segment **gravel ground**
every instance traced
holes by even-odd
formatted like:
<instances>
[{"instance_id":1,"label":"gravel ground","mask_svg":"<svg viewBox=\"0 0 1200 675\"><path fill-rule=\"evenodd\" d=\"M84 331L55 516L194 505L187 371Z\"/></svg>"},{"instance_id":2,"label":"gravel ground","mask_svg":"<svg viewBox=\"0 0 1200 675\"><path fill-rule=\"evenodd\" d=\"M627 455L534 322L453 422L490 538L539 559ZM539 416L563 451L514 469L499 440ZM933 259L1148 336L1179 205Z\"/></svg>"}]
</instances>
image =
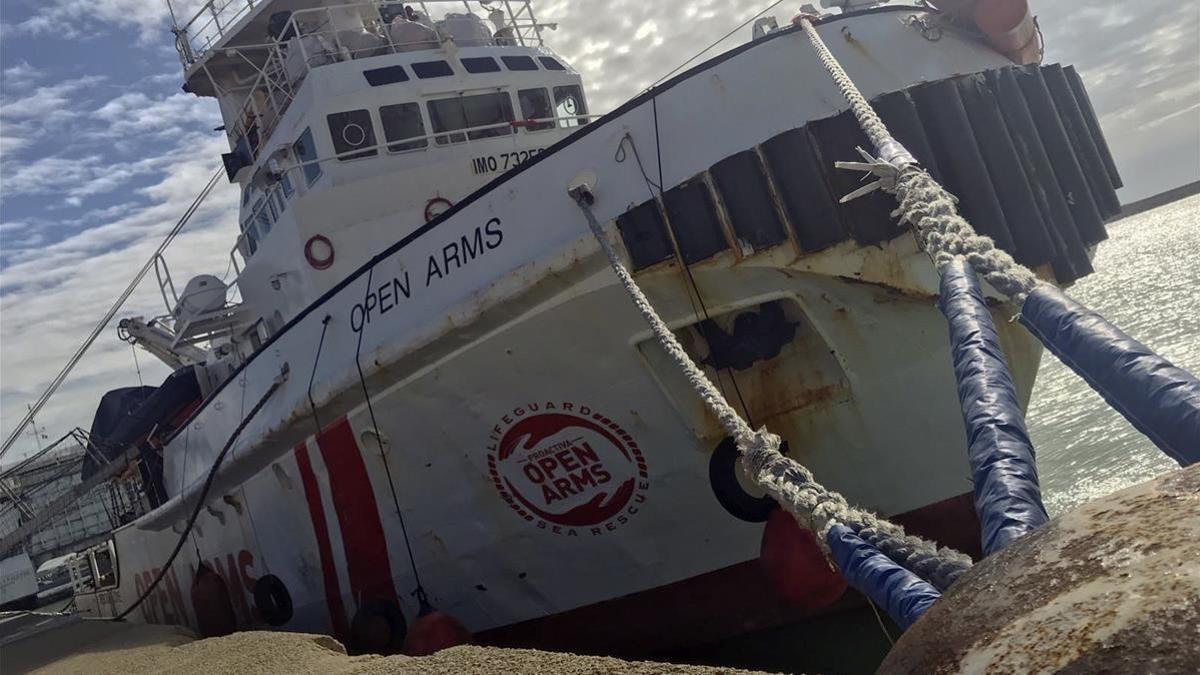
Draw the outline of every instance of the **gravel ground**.
<instances>
[{"instance_id":1,"label":"gravel ground","mask_svg":"<svg viewBox=\"0 0 1200 675\"><path fill-rule=\"evenodd\" d=\"M278 632L243 632L224 637L198 640L184 629L160 626L138 626L87 644L82 651L65 655L36 673L95 675L111 673L120 675L190 673L251 673L374 674L393 673L418 675L452 673L459 675L525 674L586 675L602 673L692 675L751 672L731 669L648 662L629 662L618 659L548 652L464 646L449 649L427 657L383 656L348 656L340 643L328 636Z\"/></svg>"}]
</instances>

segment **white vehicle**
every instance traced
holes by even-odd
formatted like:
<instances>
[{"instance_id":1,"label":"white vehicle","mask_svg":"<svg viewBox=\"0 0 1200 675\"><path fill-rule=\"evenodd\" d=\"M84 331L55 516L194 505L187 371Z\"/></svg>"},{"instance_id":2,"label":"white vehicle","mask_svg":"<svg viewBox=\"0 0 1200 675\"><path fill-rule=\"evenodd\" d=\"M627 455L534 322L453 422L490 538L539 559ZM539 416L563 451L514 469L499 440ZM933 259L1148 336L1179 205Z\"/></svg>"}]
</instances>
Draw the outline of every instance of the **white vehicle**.
<instances>
[{"instance_id":1,"label":"white vehicle","mask_svg":"<svg viewBox=\"0 0 1200 675\"><path fill-rule=\"evenodd\" d=\"M33 609L37 602L38 584L33 564L28 554L22 553L0 560L0 610L23 610Z\"/></svg>"},{"instance_id":2,"label":"white vehicle","mask_svg":"<svg viewBox=\"0 0 1200 675\"><path fill-rule=\"evenodd\" d=\"M542 42L544 28L527 2L400 2L311 0L212 0L176 30L187 92L218 99L230 145L224 167L241 189L241 231L232 245L233 284L206 274L187 282L181 295L160 260L166 315L124 320L121 333L178 370L160 390L117 409L101 447L113 459L137 454L151 511L115 531L111 542L75 561L79 611L95 617L131 613L130 619L191 625L206 633L265 626L335 634L357 651L396 651L424 600L461 621L483 643L644 654L821 615L840 592L836 575L820 564L797 573L819 587L811 602L785 603L763 575L757 557L772 501L742 487L732 444L652 337L617 282L567 187L574 176L591 175L597 216L667 324L754 426L768 425L825 485L921 534L964 550L979 550L963 433L934 270L879 194L839 204L860 178L832 167L866 143L802 32L759 21L749 42L689 69L601 117L591 114L580 75ZM1102 238L1119 183L1075 71L1028 61L1029 43L1010 57L930 7L872 6L820 18L816 29L905 145L960 196L969 218L1024 263L1064 285L1091 272L1088 251ZM1023 328L996 320L1022 403L1028 401L1041 351Z\"/></svg>"},{"instance_id":3,"label":"white vehicle","mask_svg":"<svg viewBox=\"0 0 1200 675\"><path fill-rule=\"evenodd\" d=\"M49 559L39 565L36 571L38 587L38 602L41 604L73 595L74 587L71 579L69 562L76 554L72 553Z\"/></svg>"}]
</instances>

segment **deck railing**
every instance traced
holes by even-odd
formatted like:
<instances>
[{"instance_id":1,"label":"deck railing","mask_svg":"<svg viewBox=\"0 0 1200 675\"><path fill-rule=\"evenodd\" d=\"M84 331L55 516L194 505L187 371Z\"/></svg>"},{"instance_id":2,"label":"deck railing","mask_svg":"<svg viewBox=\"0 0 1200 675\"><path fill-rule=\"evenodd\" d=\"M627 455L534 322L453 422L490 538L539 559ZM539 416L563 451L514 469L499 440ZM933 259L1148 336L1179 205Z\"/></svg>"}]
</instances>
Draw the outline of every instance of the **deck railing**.
<instances>
[{"instance_id":1,"label":"deck railing","mask_svg":"<svg viewBox=\"0 0 1200 675\"><path fill-rule=\"evenodd\" d=\"M492 38L524 46L538 46L542 45L541 28L555 24L540 24L536 18L530 0L491 0L486 2L459 0L426 0L419 2L402 2L398 0L361 0L350 3L295 11L280 35L288 37L315 35L324 27L334 24L333 17L338 11L353 10L378 19L363 20L367 30L383 27L379 32L382 38L388 34L382 17L401 15L404 7L420 8L426 17L432 17L430 6L447 11L460 7L469 14L477 10L486 13L502 12L506 26ZM176 36L176 48L185 71L204 59L207 54L237 32L241 21L267 0L207 0L187 22L181 25L174 18L172 31ZM309 24L317 19L317 30L309 30Z\"/></svg>"},{"instance_id":2,"label":"deck railing","mask_svg":"<svg viewBox=\"0 0 1200 675\"><path fill-rule=\"evenodd\" d=\"M250 86L234 123L227 126L227 134L232 148L244 144L244 153L249 160L257 160L261 149L290 105L295 93L311 69L329 64L390 53L399 53L437 48L450 36L430 29L429 34L417 40L400 42L394 40L379 8L411 6L415 4L373 0L363 2L294 11L279 33L280 38L265 43L223 48L226 55L239 58L259 73ZM485 41L490 45L542 45L540 29L528 0L516 2L493 0L485 8L505 12L505 27ZM379 17L378 23L364 22L362 32L335 30L335 13L349 9L360 10L364 7L372 8ZM184 49L196 59L198 45L188 48L186 41L181 41L181 58L189 65ZM223 14L215 12L211 25L228 25L216 21ZM355 33L358 44L349 44L347 33ZM452 3L470 9L469 3L457 0ZM243 0L246 11L253 6L253 0ZM448 3L452 0L430 0L429 4Z\"/></svg>"}]
</instances>

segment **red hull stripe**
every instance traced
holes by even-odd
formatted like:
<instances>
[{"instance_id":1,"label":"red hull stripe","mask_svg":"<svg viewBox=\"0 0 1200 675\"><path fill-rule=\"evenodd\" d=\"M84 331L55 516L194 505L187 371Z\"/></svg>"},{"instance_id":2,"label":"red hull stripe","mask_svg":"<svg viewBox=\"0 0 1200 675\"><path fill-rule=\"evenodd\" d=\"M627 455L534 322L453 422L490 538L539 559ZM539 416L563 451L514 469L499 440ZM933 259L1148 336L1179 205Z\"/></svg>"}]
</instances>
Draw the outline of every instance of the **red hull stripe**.
<instances>
[{"instance_id":1,"label":"red hull stripe","mask_svg":"<svg viewBox=\"0 0 1200 675\"><path fill-rule=\"evenodd\" d=\"M335 566L327 521L320 491L305 442L295 447L295 457L301 478L317 543L323 578L326 601L335 635L344 640L349 634L338 578Z\"/></svg>"},{"instance_id":2,"label":"red hull stripe","mask_svg":"<svg viewBox=\"0 0 1200 675\"><path fill-rule=\"evenodd\" d=\"M333 503L341 529L349 581L354 598L360 605L372 599L398 600L392 578L387 543L379 511L366 466L347 419L342 418L318 434L317 439L330 481Z\"/></svg>"}]
</instances>

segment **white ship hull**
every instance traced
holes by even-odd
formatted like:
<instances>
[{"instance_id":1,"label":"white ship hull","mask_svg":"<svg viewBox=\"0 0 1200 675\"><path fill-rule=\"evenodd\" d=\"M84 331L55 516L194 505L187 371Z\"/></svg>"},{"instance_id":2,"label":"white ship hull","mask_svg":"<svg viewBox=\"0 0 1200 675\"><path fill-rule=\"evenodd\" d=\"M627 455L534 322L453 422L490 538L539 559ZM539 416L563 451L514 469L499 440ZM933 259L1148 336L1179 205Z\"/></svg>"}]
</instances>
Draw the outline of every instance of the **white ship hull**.
<instances>
[{"instance_id":1,"label":"white ship hull","mask_svg":"<svg viewBox=\"0 0 1200 675\"><path fill-rule=\"evenodd\" d=\"M668 189L787 130L840 113L840 100L801 33L774 35L705 64L592 124L479 191L429 225L387 221L398 240L292 320L203 405L165 447L168 503L114 533L120 580L115 588L77 596L82 613L113 616L140 596L178 541L214 459L247 412L285 369L288 377L241 433L204 498L206 505L169 573L131 619L197 625L191 587L198 565L206 562L226 580L241 628L266 625L253 596L254 580L273 574L287 587L295 609L283 628L345 635L358 609L380 598L396 602L411 621L417 610L404 528L420 582L431 602L487 641L534 644L588 644L571 626L616 619L589 644L613 646L672 620L680 644L774 623L806 613L774 600L756 567L763 525L734 518L714 497L708 457L724 436L662 354L608 268L565 184L580 171L597 173L597 216L612 220L648 198L647 175ZM728 329L738 315L774 303L796 330L775 355L757 359L746 369L709 370L756 425L765 425L788 441L791 454L848 499L964 547L975 538L964 436L932 266L907 235L867 247L848 241L817 252L805 251L790 237L767 250L728 250L690 267L690 277L674 260L648 267L637 278L667 322L694 341L705 314ZM907 11L872 12L819 27L830 47L868 97L1008 64L1001 55L949 33L935 42L900 21ZM1001 309L996 322L1024 404L1031 390L1041 350ZM630 158L616 159L627 135L636 145L646 176ZM387 188L384 176L363 191Z\"/></svg>"}]
</instances>

